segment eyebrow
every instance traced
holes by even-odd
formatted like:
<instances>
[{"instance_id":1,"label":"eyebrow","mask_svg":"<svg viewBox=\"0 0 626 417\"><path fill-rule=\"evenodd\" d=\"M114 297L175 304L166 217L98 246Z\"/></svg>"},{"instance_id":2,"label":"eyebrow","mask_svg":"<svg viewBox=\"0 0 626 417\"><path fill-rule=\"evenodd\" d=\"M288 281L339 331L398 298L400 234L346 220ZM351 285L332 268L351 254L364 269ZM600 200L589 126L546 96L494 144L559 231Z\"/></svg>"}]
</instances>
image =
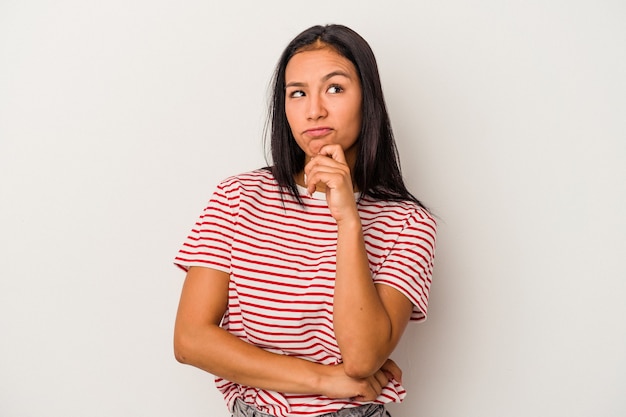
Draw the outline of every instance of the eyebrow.
<instances>
[{"instance_id":1,"label":"eyebrow","mask_svg":"<svg viewBox=\"0 0 626 417\"><path fill-rule=\"evenodd\" d=\"M347 72L339 70L336 70L331 72L323 77L322 76L322 81L324 82L336 76L341 76L346 78L351 79L350 75ZM301 87L306 85L306 83L300 82L291 82L285 85L285 87Z\"/></svg>"}]
</instances>

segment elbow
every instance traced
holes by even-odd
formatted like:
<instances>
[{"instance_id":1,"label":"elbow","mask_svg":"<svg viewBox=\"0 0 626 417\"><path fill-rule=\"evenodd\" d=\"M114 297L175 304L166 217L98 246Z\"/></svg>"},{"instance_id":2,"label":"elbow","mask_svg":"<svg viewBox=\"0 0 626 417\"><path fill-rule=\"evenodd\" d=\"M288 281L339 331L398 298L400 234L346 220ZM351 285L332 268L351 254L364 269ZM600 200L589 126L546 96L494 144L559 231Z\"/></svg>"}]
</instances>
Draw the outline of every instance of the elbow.
<instances>
[{"instance_id":1,"label":"elbow","mask_svg":"<svg viewBox=\"0 0 626 417\"><path fill-rule=\"evenodd\" d=\"M180 363L188 365L197 366L205 361L207 357L207 343L212 343L211 332L213 327L218 328L215 326L192 326L180 325L175 328L173 340L173 351L175 359Z\"/></svg>"},{"instance_id":2,"label":"elbow","mask_svg":"<svg viewBox=\"0 0 626 417\"><path fill-rule=\"evenodd\" d=\"M174 339L174 356L177 361L182 364L189 364L189 353L190 349L189 342L185 338L178 334L175 334Z\"/></svg>"},{"instance_id":3,"label":"elbow","mask_svg":"<svg viewBox=\"0 0 626 417\"><path fill-rule=\"evenodd\" d=\"M388 358L390 353L387 345L379 345L371 346L353 344L342 351L342 360L344 368L344 373L351 378L360 379L367 378L373 375L380 370Z\"/></svg>"},{"instance_id":4,"label":"elbow","mask_svg":"<svg viewBox=\"0 0 626 417\"><path fill-rule=\"evenodd\" d=\"M377 361L372 358L369 359L363 358L352 360L346 360L344 357L344 371L346 375L352 378L358 379L362 379L367 378L374 374L379 370L382 365L377 363Z\"/></svg>"},{"instance_id":5,"label":"elbow","mask_svg":"<svg viewBox=\"0 0 626 417\"><path fill-rule=\"evenodd\" d=\"M177 361L182 364L187 364L187 358L186 356L181 349L175 347L174 350L174 356Z\"/></svg>"}]
</instances>

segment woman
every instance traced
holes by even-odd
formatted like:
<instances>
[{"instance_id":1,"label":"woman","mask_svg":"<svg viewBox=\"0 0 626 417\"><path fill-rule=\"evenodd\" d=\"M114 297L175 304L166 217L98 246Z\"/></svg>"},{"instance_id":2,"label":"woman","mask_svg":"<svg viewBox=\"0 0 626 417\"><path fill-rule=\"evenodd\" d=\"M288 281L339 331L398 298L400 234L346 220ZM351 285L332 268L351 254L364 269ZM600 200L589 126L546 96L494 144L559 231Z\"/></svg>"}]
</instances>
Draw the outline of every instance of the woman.
<instances>
[{"instance_id":1,"label":"woman","mask_svg":"<svg viewBox=\"0 0 626 417\"><path fill-rule=\"evenodd\" d=\"M401 401L405 396L400 369L389 358L409 321L425 320L434 256L435 222L426 209L407 191L403 181L374 56L367 42L345 25L312 26L296 37L282 54L274 76L274 90L270 113L272 166L228 178L221 183L174 261L187 272L177 316L174 341L176 359L216 375L216 383L234 416L383 416L385 403Z\"/></svg>"}]
</instances>

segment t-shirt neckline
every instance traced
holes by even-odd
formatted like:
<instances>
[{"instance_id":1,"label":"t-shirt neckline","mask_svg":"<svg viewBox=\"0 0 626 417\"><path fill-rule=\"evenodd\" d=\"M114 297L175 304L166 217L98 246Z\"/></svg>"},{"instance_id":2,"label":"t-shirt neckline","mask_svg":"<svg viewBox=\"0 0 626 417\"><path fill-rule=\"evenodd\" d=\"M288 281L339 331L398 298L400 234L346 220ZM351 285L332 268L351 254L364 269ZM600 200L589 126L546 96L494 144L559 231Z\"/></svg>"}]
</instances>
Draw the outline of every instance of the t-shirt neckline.
<instances>
[{"instance_id":1,"label":"t-shirt neckline","mask_svg":"<svg viewBox=\"0 0 626 417\"><path fill-rule=\"evenodd\" d=\"M326 195L324 192L316 191L310 196L309 195L306 188L298 184L296 184L297 188L298 191L301 196L305 196L318 200L326 200ZM360 197L360 193L355 191L354 196L354 197L356 201Z\"/></svg>"}]
</instances>

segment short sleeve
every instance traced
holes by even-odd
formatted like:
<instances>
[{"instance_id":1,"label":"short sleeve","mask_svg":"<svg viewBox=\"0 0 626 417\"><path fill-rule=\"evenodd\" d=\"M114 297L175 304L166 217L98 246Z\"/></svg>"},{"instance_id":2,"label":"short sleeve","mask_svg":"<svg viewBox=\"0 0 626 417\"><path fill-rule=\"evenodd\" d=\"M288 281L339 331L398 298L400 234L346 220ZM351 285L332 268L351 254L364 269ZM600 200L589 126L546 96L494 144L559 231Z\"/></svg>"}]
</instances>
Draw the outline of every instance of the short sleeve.
<instances>
[{"instance_id":1,"label":"short sleeve","mask_svg":"<svg viewBox=\"0 0 626 417\"><path fill-rule=\"evenodd\" d=\"M175 265L185 270L192 266L200 266L212 268L223 272L230 273L231 261L231 250L236 222L239 196L238 188L223 183L219 185L188 236L185 240L174 261Z\"/></svg>"},{"instance_id":2,"label":"short sleeve","mask_svg":"<svg viewBox=\"0 0 626 417\"><path fill-rule=\"evenodd\" d=\"M417 211L409 220L397 238L388 255L373 278L375 283L389 285L404 294L415 305L410 319L414 321L422 321L426 320L429 293L431 285L435 250L436 222L432 217L425 212Z\"/></svg>"}]
</instances>

